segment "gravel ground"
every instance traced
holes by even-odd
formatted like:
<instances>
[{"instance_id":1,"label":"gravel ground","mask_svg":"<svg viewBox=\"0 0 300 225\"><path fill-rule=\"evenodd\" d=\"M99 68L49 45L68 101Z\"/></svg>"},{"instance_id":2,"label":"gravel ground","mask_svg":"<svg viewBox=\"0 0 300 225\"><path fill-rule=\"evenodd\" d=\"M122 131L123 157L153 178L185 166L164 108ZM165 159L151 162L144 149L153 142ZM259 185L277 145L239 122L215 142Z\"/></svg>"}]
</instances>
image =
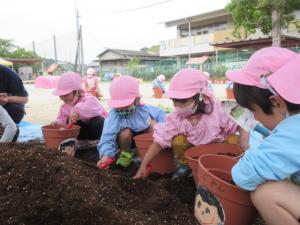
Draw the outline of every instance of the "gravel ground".
<instances>
[{"instance_id":1,"label":"gravel ground","mask_svg":"<svg viewBox=\"0 0 300 225\"><path fill-rule=\"evenodd\" d=\"M26 113L24 120L31 123L45 125L55 120L57 114L60 106L63 102L56 96L52 95L53 89L47 89L35 88L34 84L24 84L29 94L29 102L26 106ZM150 82L142 82L140 86L140 91L143 96L141 100L145 103L157 106L162 105L165 107L172 107L172 102L167 98L156 99L152 97L152 87ZM109 99L109 88L110 82L101 82L99 86L104 96L101 101L101 104L108 110L107 100ZM217 84L213 86L215 94L218 99L225 99L225 85Z\"/></svg>"}]
</instances>

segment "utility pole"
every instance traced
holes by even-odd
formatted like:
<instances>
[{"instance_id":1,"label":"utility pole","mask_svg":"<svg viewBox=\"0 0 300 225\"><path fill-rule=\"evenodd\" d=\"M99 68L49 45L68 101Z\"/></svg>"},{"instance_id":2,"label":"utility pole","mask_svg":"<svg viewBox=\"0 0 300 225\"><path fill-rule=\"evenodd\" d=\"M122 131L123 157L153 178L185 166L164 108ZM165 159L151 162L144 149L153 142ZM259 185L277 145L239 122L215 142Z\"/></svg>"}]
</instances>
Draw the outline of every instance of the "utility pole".
<instances>
[{"instance_id":1,"label":"utility pole","mask_svg":"<svg viewBox=\"0 0 300 225\"><path fill-rule=\"evenodd\" d=\"M189 61L191 57L191 22L189 17L188 21L188 25L189 39Z\"/></svg>"},{"instance_id":2,"label":"utility pole","mask_svg":"<svg viewBox=\"0 0 300 225\"><path fill-rule=\"evenodd\" d=\"M82 25L80 25L80 48L81 64L81 73L83 77L84 75L84 59L83 46L83 42L82 29Z\"/></svg>"},{"instance_id":3,"label":"utility pole","mask_svg":"<svg viewBox=\"0 0 300 225\"><path fill-rule=\"evenodd\" d=\"M79 17L80 19L78 8L77 10L76 4L76 0L74 0L75 9L76 23L76 29L77 43L77 47L75 61L75 66L74 70L76 73L77 69L77 65L80 65L80 72L83 77L84 73L84 59L83 44L82 31L82 27L79 22Z\"/></svg>"},{"instance_id":4,"label":"utility pole","mask_svg":"<svg viewBox=\"0 0 300 225\"><path fill-rule=\"evenodd\" d=\"M36 55L35 42L33 40L32 42L33 52L36 57Z\"/></svg>"},{"instance_id":5,"label":"utility pole","mask_svg":"<svg viewBox=\"0 0 300 225\"><path fill-rule=\"evenodd\" d=\"M57 54L57 48L56 43L56 39L55 35L53 35L54 47L55 60L56 64L58 63Z\"/></svg>"}]
</instances>

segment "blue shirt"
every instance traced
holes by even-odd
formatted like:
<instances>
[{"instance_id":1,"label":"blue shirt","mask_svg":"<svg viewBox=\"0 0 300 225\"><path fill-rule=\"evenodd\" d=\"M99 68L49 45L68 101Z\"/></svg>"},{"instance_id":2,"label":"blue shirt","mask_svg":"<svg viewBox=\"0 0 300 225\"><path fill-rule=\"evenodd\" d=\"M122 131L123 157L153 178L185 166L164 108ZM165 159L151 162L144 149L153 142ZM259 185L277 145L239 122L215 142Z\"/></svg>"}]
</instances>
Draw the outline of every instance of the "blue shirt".
<instances>
[{"instance_id":1,"label":"blue shirt","mask_svg":"<svg viewBox=\"0 0 300 225\"><path fill-rule=\"evenodd\" d=\"M300 172L300 113L287 118L280 122L268 137L258 146L250 147L239 161L232 169L232 176L235 184L246 190L252 191L256 189L258 185L270 180L274 181L283 180L292 175L296 177Z\"/></svg>"},{"instance_id":2,"label":"blue shirt","mask_svg":"<svg viewBox=\"0 0 300 225\"><path fill-rule=\"evenodd\" d=\"M152 87L155 88L159 88L163 90L164 92L165 90L165 84L157 79L155 79L152 83Z\"/></svg>"},{"instance_id":3,"label":"blue shirt","mask_svg":"<svg viewBox=\"0 0 300 225\"><path fill-rule=\"evenodd\" d=\"M120 131L126 128L130 129L134 132L139 132L144 130L148 128L152 119L158 122L164 122L165 114L160 108L148 105L139 105L133 114L126 117L121 116L113 109L110 111L108 116L105 120L101 138L97 148L101 158L104 155L110 156L112 157L116 155L118 150L118 146L116 141L118 135Z\"/></svg>"}]
</instances>

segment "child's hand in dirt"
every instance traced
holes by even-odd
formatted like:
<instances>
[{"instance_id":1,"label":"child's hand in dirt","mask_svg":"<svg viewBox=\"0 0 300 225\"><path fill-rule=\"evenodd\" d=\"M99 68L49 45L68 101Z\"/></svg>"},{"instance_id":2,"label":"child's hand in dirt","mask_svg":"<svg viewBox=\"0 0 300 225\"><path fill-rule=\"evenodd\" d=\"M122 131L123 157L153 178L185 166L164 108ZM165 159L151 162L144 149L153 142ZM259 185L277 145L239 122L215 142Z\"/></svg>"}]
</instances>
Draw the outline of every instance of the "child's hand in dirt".
<instances>
[{"instance_id":1,"label":"child's hand in dirt","mask_svg":"<svg viewBox=\"0 0 300 225\"><path fill-rule=\"evenodd\" d=\"M144 166L142 163L141 165L137 172L133 178L134 179L140 179L145 178L147 177L149 172L148 171L147 166Z\"/></svg>"},{"instance_id":2,"label":"child's hand in dirt","mask_svg":"<svg viewBox=\"0 0 300 225\"><path fill-rule=\"evenodd\" d=\"M103 164L109 160L111 158L107 155L104 155L97 163L97 167L100 168L101 168L101 164Z\"/></svg>"},{"instance_id":3,"label":"child's hand in dirt","mask_svg":"<svg viewBox=\"0 0 300 225\"><path fill-rule=\"evenodd\" d=\"M55 122L51 122L50 125L53 127L57 127L58 126L57 122L53 121Z\"/></svg>"},{"instance_id":4,"label":"child's hand in dirt","mask_svg":"<svg viewBox=\"0 0 300 225\"><path fill-rule=\"evenodd\" d=\"M71 114L69 118L71 123L75 124L79 118L79 114L75 112L71 113Z\"/></svg>"}]
</instances>

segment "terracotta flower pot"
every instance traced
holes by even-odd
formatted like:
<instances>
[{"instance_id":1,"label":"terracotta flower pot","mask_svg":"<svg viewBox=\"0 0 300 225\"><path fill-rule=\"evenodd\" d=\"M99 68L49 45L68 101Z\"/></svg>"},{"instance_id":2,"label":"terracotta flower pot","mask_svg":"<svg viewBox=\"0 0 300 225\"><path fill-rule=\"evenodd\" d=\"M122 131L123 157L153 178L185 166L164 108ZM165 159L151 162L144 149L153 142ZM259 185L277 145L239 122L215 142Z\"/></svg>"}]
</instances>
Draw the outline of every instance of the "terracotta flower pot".
<instances>
[{"instance_id":1,"label":"terracotta flower pot","mask_svg":"<svg viewBox=\"0 0 300 225\"><path fill-rule=\"evenodd\" d=\"M153 172L161 174L169 174L175 171L175 165L174 160L173 153L171 149L164 149L150 162L151 170L151 172ZM147 134L143 134L135 136L134 139L138 152L141 158L142 159L143 159L148 149L153 142L153 140L152 133L145 133Z\"/></svg>"},{"instance_id":2,"label":"terracotta flower pot","mask_svg":"<svg viewBox=\"0 0 300 225\"><path fill-rule=\"evenodd\" d=\"M233 89L231 88L227 88L226 90L226 94L228 99L235 99Z\"/></svg>"},{"instance_id":3,"label":"terracotta flower pot","mask_svg":"<svg viewBox=\"0 0 300 225\"><path fill-rule=\"evenodd\" d=\"M160 88L153 88L154 95L152 95L156 98L162 98L163 94L163 90Z\"/></svg>"},{"instance_id":4,"label":"terracotta flower pot","mask_svg":"<svg viewBox=\"0 0 300 225\"><path fill-rule=\"evenodd\" d=\"M238 160L238 159L226 156L220 155L207 154L200 157L198 161L199 166L198 171L198 179L202 186L206 187L218 200L220 204L223 209L225 223L221 224L228 225L251 225L253 220L256 216L256 210L253 205L250 198L250 192L245 191L235 186L232 180L231 174L231 170L234 165Z\"/></svg>"},{"instance_id":5,"label":"terracotta flower pot","mask_svg":"<svg viewBox=\"0 0 300 225\"><path fill-rule=\"evenodd\" d=\"M78 135L80 130L80 126L76 125L73 125L72 128L66 128L66 126L58 126L54 127L51 125L47 125L42 127L42 131L45 141L46 147L53 150L57 150L60 143L66 139L71 138L77 138Z\"/></svg>"},{"instance_id":6,"label":"terracotta flower pot","mask_svg":"<svg viewBox=\"0 0 300 225\"><path fill-rule=\"evenodd\" d=\"M192 170L193 177L196 185L197 187L200 185L197 177L198 163L198 158L203 155L206 154L228 155L232 157L238 157L242 154L242 150L240 149L238 145L223 143L217 143L213 144L210 144L198 146L189 149L185 152L185 156L188 161L188 165Z\"/></svg>"}]
</instances>

